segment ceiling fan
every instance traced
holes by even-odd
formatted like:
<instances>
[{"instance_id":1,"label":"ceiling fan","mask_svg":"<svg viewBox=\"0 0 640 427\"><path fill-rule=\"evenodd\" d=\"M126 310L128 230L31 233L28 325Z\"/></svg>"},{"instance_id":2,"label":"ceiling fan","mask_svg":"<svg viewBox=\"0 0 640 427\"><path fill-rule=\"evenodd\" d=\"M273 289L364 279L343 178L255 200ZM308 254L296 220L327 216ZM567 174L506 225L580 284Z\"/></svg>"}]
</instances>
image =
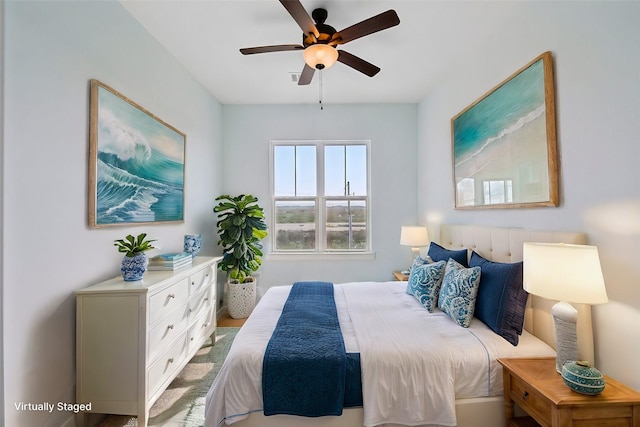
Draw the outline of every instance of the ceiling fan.
<instances>
[{"instance_id":1,"label":"ceiling fan","mask_svg":"<svg viewBox=\"0 0 640 427\"><path fill-rule=\"evenodd\" d=\"M397 13L392 9L355 24L340 31L325 23L328 15L327 11L321 8L315 9L310 17L299 0L279 0L303 31L303 44L288 44L243 48L239 51L245 55L273 52L303 50L305 65L298 81L298 85L307 85L311 82L316 69L320 70L328 68L338 61L359 71L371 78L379 72L380 68L362 59L343 50L337 50L337 46L367 35L398 25L400 21Z\"/></svg>"}]
</instances>

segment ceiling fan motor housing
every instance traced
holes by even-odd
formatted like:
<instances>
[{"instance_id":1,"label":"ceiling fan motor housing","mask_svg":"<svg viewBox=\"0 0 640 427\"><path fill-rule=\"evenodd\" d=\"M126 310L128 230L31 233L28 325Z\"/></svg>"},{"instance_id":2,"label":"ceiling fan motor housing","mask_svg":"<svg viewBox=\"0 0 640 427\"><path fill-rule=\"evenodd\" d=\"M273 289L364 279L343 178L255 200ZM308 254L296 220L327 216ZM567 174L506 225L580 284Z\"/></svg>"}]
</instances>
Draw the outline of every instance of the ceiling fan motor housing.
<instances>
[{"instance_id":1,"label":"ceiling fan motor housing","mask_svg":"<svg viewBox=\"0 0 640 427\"><path fill-rule=\"evenodd\" d=\"M303 34L303 45L305 48L311 45L320 43L321 44L328 44L332 40L333 36L337 31L335 28L325 23L328 13L325 9L319 8L312 11L312 16L315 22L316 28L320 35L316 38L314 34Z\"/></svg>"}]
</instances>

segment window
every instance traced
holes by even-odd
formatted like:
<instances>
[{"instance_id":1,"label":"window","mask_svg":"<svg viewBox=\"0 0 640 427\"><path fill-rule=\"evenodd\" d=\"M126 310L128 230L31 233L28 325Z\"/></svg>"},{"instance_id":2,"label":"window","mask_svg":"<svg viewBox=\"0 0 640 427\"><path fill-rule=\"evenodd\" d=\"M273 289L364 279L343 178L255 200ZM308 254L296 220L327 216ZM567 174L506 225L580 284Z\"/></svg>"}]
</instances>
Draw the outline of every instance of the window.
<instances>
[{"instance_id":1,"label":"window","mask_svg":"<svg viewBox=\"0 0 640 427\"><path fill-rule=\"evenodd\" d=\"M369 169L368 165L369 141L308 141L293 142L271 142L271 180L273 223L272 222L273 251L279 253L361 253L370 251Z\"/></svg>"}]
</instances>

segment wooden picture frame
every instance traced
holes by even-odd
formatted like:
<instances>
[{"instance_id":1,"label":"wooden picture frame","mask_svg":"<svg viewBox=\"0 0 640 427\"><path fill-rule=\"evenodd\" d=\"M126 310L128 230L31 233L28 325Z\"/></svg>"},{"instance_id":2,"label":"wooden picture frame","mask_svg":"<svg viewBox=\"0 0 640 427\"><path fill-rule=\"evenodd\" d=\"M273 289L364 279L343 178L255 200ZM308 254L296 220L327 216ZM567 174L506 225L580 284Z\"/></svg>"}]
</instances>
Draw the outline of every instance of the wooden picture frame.
<instances>
[{"instance_id":1,"label":"wooden picture frame","mask_svg":"<svg viewBox=\"0 0 640 427\"><path fill-rule=\"evenodd\" d=\"M544 52L484 95L451 119L454 201L456 209L497 208L520 208L544 206L558 206L558 167L556 147L555 103L553 68L551 52Z\"/></svg>"},{"instance_id":2,"label":"wooden picture frame","mask_svg":"<svg viewBox=\"0 0 640 427\"><path fill-rule=\"evenodd\" d=\"M112 88L96 80L90 81L89 190L89 226L96 227L141 224L175 223L184 221L184 188L186 135L163 121Z\"/></svg>"}]
</instances>

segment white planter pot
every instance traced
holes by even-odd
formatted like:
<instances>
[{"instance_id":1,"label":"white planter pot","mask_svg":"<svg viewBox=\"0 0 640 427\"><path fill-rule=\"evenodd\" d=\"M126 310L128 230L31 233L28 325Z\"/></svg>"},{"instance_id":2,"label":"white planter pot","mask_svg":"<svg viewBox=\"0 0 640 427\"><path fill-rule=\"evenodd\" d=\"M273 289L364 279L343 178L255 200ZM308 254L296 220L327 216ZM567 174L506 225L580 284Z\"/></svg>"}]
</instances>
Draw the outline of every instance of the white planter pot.
<instances>
[{"instance_id":1,"label":"white planter pot","mask_svg":"<svg viewBox=\"0 0 640 427\"><path fill-rule=\"evenodd\" d=\"M235 283L227 282L228 292L228 311L231 318L236 319L240 319L247 318L251 313L255 305L256 299L256 280L254 277L252 282L244 283Z\"/></svg>"}]
</instances>

